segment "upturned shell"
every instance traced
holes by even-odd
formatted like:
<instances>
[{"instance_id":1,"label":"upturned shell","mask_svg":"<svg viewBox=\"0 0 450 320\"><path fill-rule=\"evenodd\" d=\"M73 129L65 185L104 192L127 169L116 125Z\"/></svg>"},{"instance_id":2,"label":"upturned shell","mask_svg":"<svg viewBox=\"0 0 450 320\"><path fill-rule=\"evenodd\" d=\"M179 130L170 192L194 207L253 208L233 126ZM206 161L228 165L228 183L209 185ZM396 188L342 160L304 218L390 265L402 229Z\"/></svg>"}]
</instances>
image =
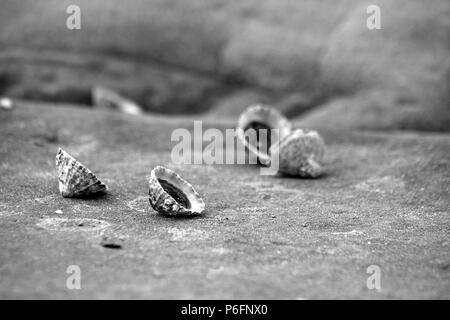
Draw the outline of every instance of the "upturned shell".
<instances>
[{"instance_id":1,"label":"upturned shell","mask_svg":"<svg viewBox=\"0 0 450 320\"><path fill-rule=\"evenodd\" d=\"M127 114L138 115L142 113L141 107L132 101L128 99L109 89L101 87L94 87L92 91L92 99L94 106L105 109L110 109L119 111Z\"/></svg>"},{"instance_id":2,"label":"upturned shell","mask_svg":"<svg viewBox=\"0 0 450 320\"><path fill-rule=\"evenodd\" d=\"M281 141L279 145L274 145L270 150L273 157L278 157L279 161L279 167L278 171L282 173L294 176L298 176L308 178L318 178L323 172L323 168L322 163L325 152L325 145L321 136L315 131L296 129L291 134Z\"/></svg>"},{"instance_id":3,"label":"upturned shell","mask_svg":"<svg viewBox=\"0 0 450 320\"><path fill-rule=\"evenodd\" d=\"M56 157L56 166L58 174L60 194L64 197L86 197L98 194L107 191L107 186L100 181L91 171L59 147Z\"/></svg>"},{"instance_id":4,"label":"upturned shell","mask_svg":"<svg viewBox=\"0 0 450 320\"><path fill-rule=\"evenodd\" d=\"M188 216L199 215L204 211L205 205L199 194L195 191L191 184L186 181L173 171L161 166L157 166L152 170L149 181L149 197L150 203L153 209L162 214L176 216Z\"/></svg>"},{"instance_id":5,"label":"upturned shell","mask_svg":"<svg viewBox=\"0 0 450 320\"><path fill-rule=\"evenodd\" d=\"M269 153L271 141L277 141L277 139L281 140L290 134L291 130L291 123L280 113L276 110L267 106L258 104L250 106L241 114L238 121L237 130L238 137L248 150L257 156L257 159L263 164L268 164L270 161L270 153ZM267 141L263 141L259 139L259 135L257 134L257 145L253 144L245 137L245 132L250 129L254 129L258 133L259 129L268 129ZM279 129L278 133L279 137L271 137L271 133L270 129Z\"/></svg>"}]
</instances>

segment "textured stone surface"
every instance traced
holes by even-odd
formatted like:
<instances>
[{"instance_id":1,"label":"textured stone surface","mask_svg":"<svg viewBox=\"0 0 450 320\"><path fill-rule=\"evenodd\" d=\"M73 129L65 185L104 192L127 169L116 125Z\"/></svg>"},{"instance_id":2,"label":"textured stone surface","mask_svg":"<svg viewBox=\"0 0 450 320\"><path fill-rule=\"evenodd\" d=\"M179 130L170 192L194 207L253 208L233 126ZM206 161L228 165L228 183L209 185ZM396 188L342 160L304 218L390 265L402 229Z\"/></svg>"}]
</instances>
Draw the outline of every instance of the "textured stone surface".
<instances>
[{"instance_id":1,"label":"textured stone surface","mask_svg":"<svg viewBox=\"0 0 450 320\"><path fill-rule=\"evenodd\" d=\"M450 298L449 212L450 146L448 135L407 132L376 133L342 130L320 132L327 144L327 176L314 180L260 176L258 167L240 166L173 165L170 161L170 134L175 127L193 128L190 118L135 117L101 111L76 109L66 105L50 107L34 103L19 104L11 111L0 113L0 298L258 298L281 299L348 298L364 299L381 298ZM190 181L206 202L206 215L191 219L168 218L157 214L149 207L147 176L158 163L173 169ZM86 200L61 198L53 159L59 145L100 175L111 189L105 197ZM381 268L381 292L368 291L366 268L373 263ZM66 269L70 264L81 267L81 290L66 290ZM236 124L211 120L208 127L231 128Z\"/></svg>"},{"instance_id":2,"label":"textured stone surface","mask_svg":"<svg viewBox=\"0 0 450 320\"><path fill-rule=\"evenodd\" d=\"M450 7L448 0L436 0L431 4L425 0L376 1L381 9L382 30L366 29L367 7L374 1L254 0L231 1L219 0L151 0L129 0L125 6L113 4L108 0L77 0L82 12L82 30L66 30L66 9L72 0L3 0L0 15L0 94L30 98L90 104L90 88L95 85L107 86L142 104L148 110L166 113L198 113L208 111L215 115L236 117L246 106L254 102L272 103L292 117L310 111L303 123L312 126L322 125L332 128L410 129L448 131L450 127L449 85L450 65L450 26L448 22Z\"/></svg>"}]
</instances>

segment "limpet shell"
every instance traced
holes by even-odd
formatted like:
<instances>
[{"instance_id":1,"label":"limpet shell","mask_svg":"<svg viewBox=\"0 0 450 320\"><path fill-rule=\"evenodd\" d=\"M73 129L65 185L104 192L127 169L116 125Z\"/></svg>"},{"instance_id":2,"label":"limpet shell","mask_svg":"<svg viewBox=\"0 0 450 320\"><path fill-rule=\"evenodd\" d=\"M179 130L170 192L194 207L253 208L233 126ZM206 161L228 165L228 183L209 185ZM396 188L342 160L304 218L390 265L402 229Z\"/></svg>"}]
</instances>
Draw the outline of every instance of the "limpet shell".
<instances>
[{"instance_id":1,"label":"limpet shell","mask_svg":"<svg viewBox=\"0 0 450 320\"><path fill-rule=\"evenodd\" d=\"M59 191L63 197L85 197L101 193L107 191L107 186L100 181L91 171L62 149L60 147L56 156L56 166L58 174L59 186Z\"/></svg>"},{"instance_id":2,"label":"limpet shell","mask_svg":"<svg viewBox=\"0 0 450 320\"><path fill-rule=\"evenodd\" d=\"M277 139L281 140L290 134L291 130L291 124L286 117L285 117L275 109L265 105L257 104L248 107L240 116L238 120L237 131L237 135L246 148L252 153L256 155L259 162L263 164L268 164L270 161L270 145L271 141ZM253 144L245 137L245 132L250 129L254 129L258 133L259 129L266 129L268 130L266 142L260 141L259 134L257 134L257 145ZM279 129L278 137L271 137L272 133L270 129Z\"/></svg>"},{"instance_id":3,"label":"limpet shell","mask_svg":"<svg viewBox=\"0 0 450 320\"><path fill-rule=\"evenodd\" d=\"M297 129L285 138L277 145L271 147L270 152L273 157L278 157L279 161L279 167L278 171L287 175L298 176L308 178L318 178L323 172L322 162L324 158L325 150L325 145L324 141L317 131Z\"/></svg>"},{"instance_id":4,"label":"limpet shell","mask_svg":"<svg viewBox=\"0 0 450 320\"><path fill-rule=\"evenodd\" d=\"M149 182L149 197L150 203L153 209L162 214L176 216L176 215L187 216L199 215L204 211L205 205L201 198L190 183L186 181L173 171L161 166L156 166L151 172Z\"/></svg>"},{"instance_id":5,"label":"limpet shell","mask_svg":"<svg viewBox=\"0 0 450 320\"><path fill-rule=\"evenodd\" d=\"M94 87L92 90L92 99L94 106L104 109L108 109L117 110L123 113L134 115L142 114L142 110L141 107L132 101L109 89L101 87Z\"/></svg>"}]
</instances>

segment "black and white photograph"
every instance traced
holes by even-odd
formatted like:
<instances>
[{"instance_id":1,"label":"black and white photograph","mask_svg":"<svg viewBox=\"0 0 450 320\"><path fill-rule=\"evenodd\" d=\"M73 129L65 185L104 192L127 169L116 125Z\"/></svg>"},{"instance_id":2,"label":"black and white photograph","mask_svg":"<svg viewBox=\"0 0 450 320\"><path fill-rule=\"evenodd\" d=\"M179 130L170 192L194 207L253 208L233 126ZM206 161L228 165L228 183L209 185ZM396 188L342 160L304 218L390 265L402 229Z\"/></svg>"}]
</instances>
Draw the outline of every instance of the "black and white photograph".
<instances>
[{"instance_id":1,"label":"black and white photograph","mask_svg":"<svg viewBox=\"0 0 450 320\"><path fill-rule=\"evenodd\" d=\"M176 317L221 318L263 316L273 319L281 308L271 304L278 300L301 304L311 300L450 300L450 0L124 0L0 0L0 300L158 300L175 301L177 306L164 305Z\"/></svg>"}]
</instances>

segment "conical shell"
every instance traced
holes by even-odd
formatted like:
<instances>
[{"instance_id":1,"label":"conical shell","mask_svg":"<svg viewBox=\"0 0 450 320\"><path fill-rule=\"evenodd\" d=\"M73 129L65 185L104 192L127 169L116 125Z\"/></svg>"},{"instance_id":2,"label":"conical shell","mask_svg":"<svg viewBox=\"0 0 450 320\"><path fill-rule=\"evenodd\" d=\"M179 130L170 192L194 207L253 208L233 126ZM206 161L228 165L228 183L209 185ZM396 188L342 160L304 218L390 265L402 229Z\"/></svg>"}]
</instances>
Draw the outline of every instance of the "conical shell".
<instances>
[{"instance_id":1,"label":"conical shell","mask_svg":"<svg viewBox=\"0 0 450 320\"><path fill-rule=\"evenodd\" d=\"M270 161L270 137L269 132L267 141L260 141L258 136L258 144L254 145L246 139L245 133L248 129L252 128L258 131L258 129L279 129L278 133L279 137L272 137L272 141L278 141L283 139L291 133L291 123L280 113L276 110L267 106L258 104L250 106L241 114L238 121L237 130L238 137L248 150L257 156L257 159L263 164L268 164Z\"/></svg>"},{"instance_id":2,"label":"conical shell","mask_svg":"<svg viewBox=\"0 0 450 320\"><path fill-rule=\"evenodd\" d=\"M199 215L204 211L205 205L199 194L195 191L191 184L186 181L173 171L161 166L157 166L152 170L149 181L149 197L150 203L153 209L162 214L176 216L176 215L187 216Z\"/></svg>"},{"instance_id":3,"label":"conical shell","mask_svg":"<svg viewBox=\"0 0 450 320\"><path fill-rule=\"evenodd\" d=\"M92 91L92 99L94 106L104 109L108 109L117 110L123 113L135 115L143 114L141 107L132 101L123 97L117 93L109 89L100 87L94 87Z\"/></svg>"},{"instance_id":4,"label":"conical shell","mask_svg":"<svg viewBox=\"0 0 450 320\"><path fill-rule=\"evenodd\" d=\"M315 131L298 129L293 131L290 135L281 141L279 145L274 145L270 150L273 157L278 157L279 161L279 167L278 171L287 175L298 176L308 178L318 178L323 172L322 162L324 158L325 150L325 143L321 136Z\"/></svg>"},{"instance_id":5,"label":"conical shell","mask_svg":"<svg viewBox=\"0 0 450 320\"><path fill-rule=\"evenodd\" d=\"M58 174L60 194L64 197L86 197L107 191L107 186L100 181L91 171L59 147L56 157L56 166Z\"/></svg>"}]
</instances>

